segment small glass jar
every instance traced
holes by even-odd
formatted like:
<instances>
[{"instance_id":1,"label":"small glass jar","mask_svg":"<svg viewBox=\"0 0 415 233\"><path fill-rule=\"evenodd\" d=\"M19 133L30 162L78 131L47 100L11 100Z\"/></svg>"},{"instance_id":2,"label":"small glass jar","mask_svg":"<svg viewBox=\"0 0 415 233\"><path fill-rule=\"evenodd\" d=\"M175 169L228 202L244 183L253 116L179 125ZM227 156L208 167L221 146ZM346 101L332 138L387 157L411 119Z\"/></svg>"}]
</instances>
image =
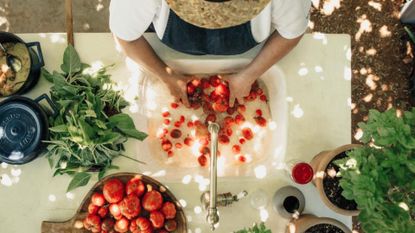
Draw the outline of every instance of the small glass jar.
<instances>
[{"instance_id":1,"label":"small glass jar","mask_svg":"<svg viewBox=\"0 0 415 233\"><path fill-rule=\"evenodd\" d=\"M289 174L291 178L295 183L303 185L306 184L313 180L314 172L312 168L311 165L305 162L297 160L291 160L286 163L286 170Z\"/></svg>"}]
</instances>

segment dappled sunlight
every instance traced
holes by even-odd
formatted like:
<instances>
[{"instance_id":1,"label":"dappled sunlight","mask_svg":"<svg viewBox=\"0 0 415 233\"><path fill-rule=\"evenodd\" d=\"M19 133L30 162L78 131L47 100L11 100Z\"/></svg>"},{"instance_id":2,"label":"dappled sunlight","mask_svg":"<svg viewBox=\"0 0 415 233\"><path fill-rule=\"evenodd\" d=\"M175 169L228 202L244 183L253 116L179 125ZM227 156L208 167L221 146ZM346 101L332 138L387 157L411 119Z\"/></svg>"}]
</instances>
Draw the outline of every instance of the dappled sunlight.
<instances>
[{"instance_id":1,"label":"dappled sunlight","mask_svg":"<svg viewBox=\"0 0 415 233\"><path fill-rule=\"evenodd\" d=\"M52 194L49 194L48 199L50 202L55 202L57 198L56 199L56 195Z\"/></svg>"},{"instance_id":2,"label":"dappled sunlight","mask_svg":"<svg viewBox=\"0 0 415 233\"><path fill-rule=\"evenodd\" d=\"M343 76L345 80L350 81L352 78L352 72L350 67L349 66L345 66L344 69L344 71Z\"/></svg>"},{"instance_id":3,"label":"dappled sunlight","mask_svg":"<svg viewBox=\"0 0 415 233\"><path fill-rule=\"evenodd\" d=\"M317 32L315 32L312 34L314 39L317 40L321 40L322 44L326 45L328 42L327 35L323 33Z\"/></svg>"},{"instance_id":4,"label":"dappled sunlight","mask_svg":"<svg viewBox=\"0 0 415 233\"><path fill-rule=\"evenodd\" d=\"M356 140L360 140L362 138L363 134L363 130L361 128L357 128L355 133L354 136L355 141Z\"/></svg>"},{"instance_id":5,"label":"dappled sunlight","mask_svg":"<svg viewBox=\"0 0 415 233\"><path fill-rule=\"evenodd\" d=\"M67 192L65 195L67 199L72 200L76 197L75 196L72 192Z\"/></svg>"},{"instance_id":6,"label":"dappled sunlight","mask_svg":"<svg viewBox=\"0 0 415 233\"><path fill-rule=\"evenodd\" d=\"M322 14L327 16L332 15L333 12L341 7L341 4L342 0L324 0L322 8L321 7L320 11ZM320 5L320 1L313 1L313 5L316 6L316 4Z\"/></svg>"},{"instance_id":7,"label":"dappled sunlight","mask_svg":"<svg viewBox=\"0 0 415 233\"><path fill-rule=\"evenodd\" d=\"M10 165L6 163L2 162L1 165L1 169L2 173L0 176L0 184L4 186L9 187L20 182L20 178L22 173L22 170L16 165Z\"/></svg>"},{"instance_id":8,"label":"dappled sunlight","mask_svg":"<svg viewBox=\"0 0 415 233\"><path fill-rule=\"evenodd\" d=\"M368 5L379 11L382 11L382 4L374 1L370 1L369 0Z\"/></svg>"},{"instance_id":9,"label":"dappled sunlight","mask_svg":"<svg viewBox=\"0 0 415 233\"><path fill-rule=\"evenodd\" d=\"M371 48L367 50L366 51L366 55L372 56L376 55L377 51L375 48Z\"/></svg>"},{"instance_id":10,"label":"dappled sunlight","mask_svg":"<svg viewBox=\"0 0 415 233\"><path fill-rule=\"evenodd\" d=\"M406 211L409 211L409 208L407 204L403 202L400 202L398 205L398 206Z\"/></svg>"},{"instance_id":11,"label":"dappled sunlight","mask_svg":"<svg viewBox=\"0 0 415 233\"><path fill-rule=\"evenodd\" d=\"M259 165L261 166L257 166L254 170L256 179L257 178L258 179L262 179L266 177L267 175L267 168L263 165Z\"/></svg>"},{"instance_id":12,"label":"dappled sunlight","mask_svg":"<svg viewBox=\"0 0 415 233\"><path fill-rule=\"evenodd\" d=\"M372 90L375 90L377 87L376 81L379 81L379 77L371 74L369 74L366 78L366 82L365 82L368 87Z\"/></svg>"},{"instance_id":13,"label":"dappled sunlight","mask_svg":"<svg viewBox=\"0 0 415 233\"><path fill-rule=\"evenodd\" d=\"M99 12L104 9L103 0L97 0L96 9L97 12Z\"/></svg>"},{"instance_id":14,"label":"dappled sunlight","mask_svg":"<svg viewBox=\"0 0 415 233\"><path fill-rule=\"evenodd\" d=\"M298 73L300 76L304 76L308 74L308 69L304 67L303 67L299 69Z\"/></svg>"},{"instance_id":15,"label":"dappled sunlight","mask_svg":"<svg viewBox=\"0 0 415 233\"><path fill-rule=\"evenodd\" d=\"M355 35L355 39L356 41L360 41L360 39L363 34L363 33L367 33L372 32L372 23L367 19L367 15L365 14L362 15L362 16L358 18L357 23L361 24L360 25L360 27L358 31Z\"/></svg>"},{"instance_id":16,"label":"dappled sunlight","mask_svg":"<svg viewBox=\"0 0 415 233\"><path fill-rule=\"evenodd\" d=\"M261 221L264 222L266 222L268 220L269 216L269 215L268 211L264 208L260 208L259 212Z\"/></svg>"},{"instance_id":17,"label":"dappled sunlight","mask_svg":"<svg viewBox=\"0 0 415 233\"><path fill-rule=\"evenodd\" d=\"M49 38L52 43L65 44L66 42L66 35L61 33L52 33L47 35L49 35Z\"/></svg>"},{"instance_id":18,"label":"dappled sunlight","mask_svg":"<svg viewBox=\"0 0 415 233\"><path fill-rule=\"evenodd\" d=\"M296 104L291 112L292 115L296 118L302 118L304 116L304 112L302 108L301 109L300 104Z\"/></svg>"},{"instance_id":19,"label":"dappled sunlight","mask_svg":"<svg viewBox=\"0 0 415 233\"><path fill-rule=\"evenodd\" d=\"M374 94L370 93L364 97L363 100L366 102L370 102L372 100L373 96L373 95Z\"/></svg>"},{"instance_id":20,"label":"dappled sunlight","mask_svg":"<svg viewBox=\"0 0 415 233\"><path fill-rule=\"evenodd\" d=\"M391 37L392 34L391 31L389 31L387 26L385 25L384 25L379 29L380 37L382 38Z\"/></svg>"}]
</instances>

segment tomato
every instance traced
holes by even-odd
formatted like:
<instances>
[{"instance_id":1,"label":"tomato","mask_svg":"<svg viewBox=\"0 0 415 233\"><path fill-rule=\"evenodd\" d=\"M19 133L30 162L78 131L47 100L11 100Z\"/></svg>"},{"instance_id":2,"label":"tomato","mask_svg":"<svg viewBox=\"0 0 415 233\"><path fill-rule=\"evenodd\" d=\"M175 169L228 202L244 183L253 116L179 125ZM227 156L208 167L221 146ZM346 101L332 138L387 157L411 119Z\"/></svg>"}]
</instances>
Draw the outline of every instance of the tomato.
<instances>
[{"instance_id":1,"label":"tomato","mask_svg":"<svg viewBox=\"0 0 415 233\"><path fill-rule=\"evenodd\" d=\"M216 115L214 114L210 114L206 117L205 122L207 124L210 122L215 122L216 120Z\"/></svg>"},{"instance_id":2,"label":"tomato","mask_svg":"<svg viewBox=\"0 0 415 233\"><path fill-rule=\"evenodd\" d=\"M256 115L258 116L262 116L262 110L258 109L256 111Z\"/></svg>"},{"instance_id":3,"label":"tomato","mask_svg":"<svg viewBox=\"0 0 415 233\"><path fill-rule=\"evenodd\" d=\"M186 122L185 121L185 117L182 115L181 114L179 121L182 123Z\"/></svg>"},{"instance_id":4,"label":"tomato","mask_svg":"<svg viewBox=\"0 0 415 233\"><path fill-rule=\"evenodd\" d=\"M260 98L260 100L266 102L267 101L267 97L265 95L261 95Z\"/></svg>"},{"instance_id":5,"label":"tomato","mask_svg":"<svg viewBox=\"0 0 415 233\"><path fill-rule=\"evenodd\" d=\"M103 206L99 208L98 212L97 212L100 217L103 218L108 214L108 208L107 206Z\"/></svg>"},{"instance_id":6,"label":"tomato","mask_svg":"<svg viewBox=\"0 0 415 233\"><path fill-rule=\"evenodd\" d=\"M165 128L161 129L160 128L157 132L157 136L156 134L157 138L163 139L162 138L166 135L168 134L168 130Z\"/></svg>"},{"instance_id":7,"label":"tomato","mask_svg":"<svg viewBox=\"0 0 415 233\"><path fill-rule=\"evenodd\" d=\"M84 220L83 222L84 226L87 230L89 230L93 232L100 232L101 230L101 221L100 217L94 214L89 214Z\"/></svg>"},{"instance_id":8,"label":"tomato","mask_svg":"<svg viewBox=\"0 0 415 233\"><path fill-rule=\"evenodd\" d=\"M92 203L91 202L88 206L88 213L91 214L96 214L98 211L100 207L97 206Z\"/></svg>"},{"instance_id":9,"label":"tomato","mask_svg":"<svg viewBox=\"0 0 415 233\"><path fill-rule=\"evenodd\" d=\"M162 144L162 149L165 151L169 151L172 147L172 143L168 140L167 139L163 141Z\"/></svg>"},{"instance_id":10,"label":"tomato","mask_svg":"<svg viewBox=\"0 0 415 233\"><path fill-rule=\"evenodd\" d=\"M104 205L105 203L105 199L103 194L101 193L94 193L91 198L91 202L95 205L100 207Z\"/></svg>"},{"instance_id":11,"label":"tomato","mask_svg":"<svg viewBox=\"0 0 415 233\"><path fill-rule=\"evenodd\" d=\"M236 154L239 154L241 149L239 145L235 145L232 147L232 151Z\"/></svg>"},{"instance_id":12,"label":"tomato","mask_svg":"<svg viewBox=\"0 0 415 233\"><path fill-rule=\"evenodd\" d=\"M242 130L242 134L247 140L251 140L254 136L252 131L251 129L246 127L247 128L243 128Z\"/></svg>"},{"instance_id":13,"label":"tomato","mask_svg":"<svg viewBox=\"0 0 415 233\"><path fill-rule=\"evenodd\" d=\"M209 84L209 80L204 78L203 80L202 78L202 87L203 89L207 89L211 87L210 82Z\"/></svg>"},{"instance_id":14,"label":"tomato","mask_svg":"<svg viewBox=\"0 0 415 233\"><path fill-rule=\"evenodd\" d=\"M212 109L217 112L226 112L228 108L229 107L227 103L224 102L226 101L222 101L220 100L212 104Z\"/></svg>"},{"instance_id":15,"label":"tomato","mask_svg":"<svg viewBox=\"0 0 415 233\"><path fill-rule=\"evenodd\" d=\"M179 104L174 102L172 103L171 104L171 108L176 109L179 107Z\"/></svg>"},{"instance_id":16,"label":"tomato","mask_svg":"<svg viewBox=\"0 0 415 233\"><path fill-rule=\"evenodd\" d=\"M240 115L242 114L237 114L235 117L235 123L238 125L244 124L243 123L245 120L244 116Z\"/></svg>"},{"instance_id":17,"label":"tomato","mask_svg":"<svg viewBox=\"0 0 415 233\"><path fill-rule=\"evenodd\" d=\"M228 136L224 135L219 135L219 143L224 144L224 145L229 144L230 141Z\"/></svg>"},{"instance_id":18,"label":"tomato","mask_svg":"<svg viewBox=\"0 0 415 233\"><path fill-rule=\"evenodd\" d=\"M124 217L120 218L122 219L116 221L114 229L118 232L123 233L128 231L129 229L129 221Z\"/></svg>"},{"instance_id":19,"label":"tomato","mask_svg":"<svg viewBox=\"0 0 415 233\"><path fill-rule=\"evenodd\" d=\"M138 231L137 226L136 220L131 220L130 223L129 227L129 231L132 232Z\"/></svg>"},{"instance_id":20,"label":"tomato","mask_svg":"<svg viewBox=\"0 0 415 233\"><path fill-rule=\"evenodd\" d=\"M168 125L169 125L171 121L168 119L164 119L163 124Z\"/></svg>"},{"instance_id":21,"label":"tomato","mask_svg":"<svg viewBox=\"0 0 415 233\"><path fill-rule=\"evenodd\" d=\"M150 221L147 218L141 217L137 218L136 221L137 229L143 231L147 230L151 230L152 229L152 225Z\"/></svg>"},{"instance_id":22,"label":"tomato","mask_svg":"<svg viewBox=\"0 0 415 233\"><path fill-rule=\"evenodd\" d=\"M169 117L170 115L171 114L167 111L165 112L163 112L162 115L164 117Z\"/></svg>"},{"instance_id":23,"label":"tomato","mask_svg":"<svg viewBox=\"0 0 415 233\"><path fill-rule=\"evenodd\" d=\"M226 128L226 135L229 137L231 137L233 133L233 130L230 128Z\"/></svg>"},{"instance_id":24,"label":"tomato","mask_svg":"<svg viewBox=\"0 0 415 233\"><path fill-rule=\"evenodd\" d=\"M238 158L239 161L243 163L247 162L246 161L246 157L242 155L241 154Z\"/></svg>"},{"instance_id":25,"label":"tomato","mask_svg":"<svg viewBox=\"0 0 415 233\"><path fill-rule=\"evenodd\" d=\"M187 124L187 127L192 128L194 125L195 124L191 121L190 120Z\"/></svg>"},{"instance_id":26,"label":"tomato","mask_svg":"<svg viewBox=\"0 0 415 233\"><path fill-rule=\"evenodd\" d=\"M113 230L115 223L115 221L111 218L105 218L102 223L101 225L101 229L104 231L109 231Z\"/></svg>"},{"instance_id":27,"label":"tomato","mask_svg":"<svg viewBox=\"0 0 415 233\"><path fill-rule=\"evenodd\" d=\"M180 128L182 124L182 122L178 121L177 120L174 124L175 127Z\"/></svg>"},{"instance_id":28,"label":"tomato","mask_svg":"<svg viewBox=\"0 0 415 233\"><path fill-rule=\"evenodd\" d=\"M110 212L112 216L114 216L115 219L120 219L122 216L120 209L118 204L114 203L112 204L110 204L109 209Z\"/></svg>"},{"instance_id":29,"label":"tomato","mask_svg":"<svg viewBox=\"0 0 415 233\"><path fill-rule=\"evenodd\" d=\"M139 215L141 208L140 201L138 197L136 195L132 194L124 198L119 204L120 210L122 215L124 215L127 219L131 219Z\"/></svg>"},{"instance_id":30,"label":"tomato","mask_svg":"<svg viewBox=\"0 0 415 233\"><path fill-rule=\"evenodd\" d=\"M184 144L188 146L192 146L193 144L193 139L189 137L186 137L184 140Z\"/></svg>"},{"instance_id":31,"label":"tomato","mask_svg":"<svg viewBox=\"0 0 415 233\"><path fill-rule=\"evenodd\" d=\"M181 130L177 129L173 129L170 134L171 137L176 139L181 137L182 135L182 134Z\"/></svg>"},{"instance_id":32,"label":"tomato","mask_svg":"<svg viewBox=\"0 0 415 233\"><path fill-rule=\"evenodd\" d=\"M174 154L174 152L170 150L170 151L167 152L167 156L170 157L172 157Z\"/></svg>"},{"instance_id":33,"label":"tomato","mask_svg":"<svg viewBox=\"0 0 415 233\"><path fill-rule=\"evenodd\" d=\"M224 121L224 125L225 127L229 127L233 125L235 122L233 118L229 116L228 116L226 117L225 117L223 121Z\"/></svg>"},{"instance_id":34,"label":"tomato","mask_svg":"<svg viewBox=\"0 0 415 233\"><path fill-rule=\"evenodd\" d=\"M170 202L165 202L163 205L162 209L162 213L163 213L166 219L174 219L176 215L176 207L174 203Z\"/></svg>"},{"instance_id":35,"label":"tomato","mask_svg":"<svg viewBox=\"0 0 415 233\"><path fill-rule=\"evenodd\" d=\"M145 190L145 186L144 184L139 177L134 177L127 182L126 187L126 191L127 195L133 194L139 197L140 197L144 194Z\"/></svg>"},{"instance_id":36,"label":"tomato","mask_svg":"<svg viewBox=\"0 0 415 233\"><path fill-rule=\"evenodd\" d=\"M182 148L182 144L180 143L176 143L175 146L177 149L181 149Z\"/></svg>"},{"instance_id":37,"label":"tomato","mask_svg":"<svg viewBox=\"0 0 415 233\"><path fill-rule=\"evenodd\" d=\"M164 225L164 220L165 220L164 216L161 212L157 211L152 211L150 214L150 220L154 228L162 228Z\"/></svg>"},{"instance_id":38,"label":"tomato","mask_svg":"<svg viewBox=\"0 0 415 233\"><path fill-rule=\"evenodd\" d=\"M207 159L205 155L201 155L198 157L198 161L201 167L202 166L203 167L207 165Z\"/></svg>"},{"instance_id":39,"label":"tomato","mask_svg":"<svg viewBox=\"0 0 415 233\"><path fill-rule=\"evenodd\" d=\"M109 179L104 185L103 190L103 194L107 202L112 203L116 203L122 200L124 196L124 186L122 182L120 180L116 179Z\"/></svg>"},{"instance_id":40,"label":"tomato","mask_svg":"<svg viewBox=\"0 0 415 233\"><path fill-rule=\"evenodd\" d=\"M264 127L268 124L267 123L266 119L261 116L256 116L258 117L254 117L254 118L256 122L259 126Z\"/></svg>"},{"instance_id":41,"label":"tomato","mask_svg":"<svg viewBox=\"0 0 415 233\"><path fill-rule=\"evenodd\" d=\"M246 110L246 106L244 105L240 105L237 107L237 111L241 114L245 112Z\"/></svg>"},{"instance_id":42,"label":"tomato","mask_svg":"<svg viewBox=\"0 0 415 233\"><path fill-rule=\"evenodd\" d=\"M143 198L142 201L142 205L144 209L151 212L159 209L162 207L163 200L162 196L159 191L153 190L151 191L146 193Z\"/></svg>"},{"instance_id":43,"label":"tomato","mask_svg":"<svg viewBox=\"0 0 415 233\"><path fill-rule=\"evenodd\" d=\"M243 144L247 141L243 138L240 138L239 141L240 144Z\"/></svg>"},{"instance_id":44,"label":"tomato","mask_svg":"<svg viewBox=\"0 0 415 233\"><path fill-rule=\"evenodd\" d=\"M236 111L236 106L235 108L236 105L233 106L235 107L228 107L227 112L230 116L231 115Z\"/></svg>"},{"instance_id":45,"label":"tomato","mask_svg":"<svg viewBox=\"0 0 415 233\"><path fill-rule=\"evenodd\" d=\"M211 76L209 79L209 82L211 86L216 87L220 85L221 83L221 82L220 78L216 75L215 76Z\"/></svg>"},{"instance_id":46,"label":"tomato","mask_svg":"<svg viewBox=\"0 0 415 233\"><path fill-rule=\"evenodd\" d=\"M172 232L176 230L177 228L177 222L174 220L167 220L164 226L167 231Z\"/></svg>"},{"instance_id":47,"label":"tomato","mask_svg":"<svg viewBox=\"0 0 415 233\"><path fill-rule=\"evenodd\" d=\"M216 94L217 95L223 96L225 97L229 97L230 93L229 88L224 83L220 83L215 89L214 91Z\"/></svg>"}]
</instances>

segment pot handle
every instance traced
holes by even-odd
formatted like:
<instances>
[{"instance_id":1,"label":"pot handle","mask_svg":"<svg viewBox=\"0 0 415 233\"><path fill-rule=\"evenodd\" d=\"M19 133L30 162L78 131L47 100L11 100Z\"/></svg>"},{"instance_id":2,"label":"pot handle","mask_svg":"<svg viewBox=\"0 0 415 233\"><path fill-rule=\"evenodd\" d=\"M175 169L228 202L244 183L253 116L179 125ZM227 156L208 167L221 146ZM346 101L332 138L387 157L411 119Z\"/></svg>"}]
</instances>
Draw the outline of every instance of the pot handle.
<instances>
[{"instance_id":1,"label":"pot handle","mask_svg":"<svg viewBox=\"0 0 415 233\"><path fill-rule=\"evenodd\" d=\"M37 64L33 64L32 67L35 69L39 69L45 65L43 57L43 55L40 44L39 42L28 42L30 43L26 43L26 44L28 48L32 47L36 47L38 58L39 56L39 62Z\"/></svg>"},{"instance_id":2,"label":"pot handle","mask_svg":"<svg viewBox=\"0 0 415 233\"><path fill-rule=\"evenodd\" d=\"M40 103L40 101L45 100L47 101L52 110L52 116L55 117L56 117L59 111L57 108L57 107L47 94L43 94L40 96L33 100L36 101L34 102Z\"/></svg>"}]
</instances>

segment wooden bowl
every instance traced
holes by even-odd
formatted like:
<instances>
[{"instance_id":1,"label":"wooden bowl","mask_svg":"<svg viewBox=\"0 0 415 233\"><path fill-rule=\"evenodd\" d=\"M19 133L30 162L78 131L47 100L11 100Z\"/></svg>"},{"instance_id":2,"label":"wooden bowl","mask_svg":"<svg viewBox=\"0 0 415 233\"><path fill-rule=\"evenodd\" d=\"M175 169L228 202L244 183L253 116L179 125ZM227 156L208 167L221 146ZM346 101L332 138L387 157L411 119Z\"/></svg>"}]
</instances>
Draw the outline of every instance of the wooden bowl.
<instances>
[{"instance_id":1,"label":"wooden bowl","mask_svg":"<svg viewBox=\"0 0 415 233\"><path fill-rule=\"evenodd\" d=\"M124 184L132 178L137 176L140 177L146 186L151 185L154 190L159 190L163 197L163 200L168 201L175 203L177 212L175 220L177 221L177 229L173 232L180 233L187 233L187 222L186 217L184 213L183 208L179 202L170 190L169 190L162 184L156 180L147 176L137 173L117 173L108 176L104 178L95 184L88 193L82 202L81 205L74 216L70 219L63 222L59 222L43 221L41 227L41 233L86 233L91 232L83 228L82 222L84 218L88 215L88 206L90 202L90 198L94 192L102 192L103 184L108 180L114 178L121 180Z\"/></svg>"}]
</instances>

